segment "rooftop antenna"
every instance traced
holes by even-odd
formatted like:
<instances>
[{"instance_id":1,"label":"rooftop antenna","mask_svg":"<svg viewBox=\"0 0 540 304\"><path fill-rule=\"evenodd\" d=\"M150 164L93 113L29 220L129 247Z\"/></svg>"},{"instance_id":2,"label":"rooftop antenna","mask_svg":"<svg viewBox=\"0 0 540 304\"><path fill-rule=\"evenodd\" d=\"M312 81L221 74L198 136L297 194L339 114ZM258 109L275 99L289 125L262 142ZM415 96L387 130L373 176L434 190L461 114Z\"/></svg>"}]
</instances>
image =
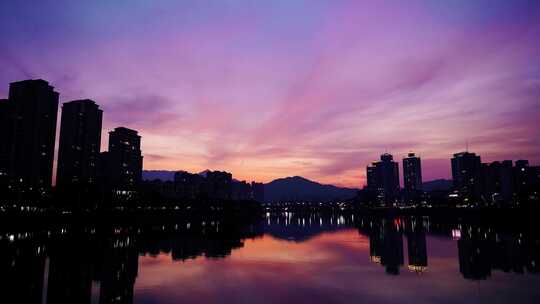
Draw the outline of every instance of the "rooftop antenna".
<instances>
[{"instance_id":1,"label":"rooftop antenna","mask_svg":"<svg viewBox=\"0 0 540 304\"><path fill-rule=\"evenodd\" d=\"M468 152L469 141L467 138L466 143L466 152Z\"/></svg>"}]
</instances>

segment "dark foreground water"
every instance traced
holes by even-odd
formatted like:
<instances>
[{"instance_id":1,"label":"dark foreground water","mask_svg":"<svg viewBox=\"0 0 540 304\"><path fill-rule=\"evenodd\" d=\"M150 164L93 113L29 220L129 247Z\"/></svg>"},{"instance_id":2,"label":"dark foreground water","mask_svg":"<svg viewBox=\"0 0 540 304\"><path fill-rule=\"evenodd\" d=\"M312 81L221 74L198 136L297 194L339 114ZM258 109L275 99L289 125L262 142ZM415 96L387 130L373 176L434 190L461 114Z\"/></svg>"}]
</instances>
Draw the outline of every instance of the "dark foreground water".
<instances>
[{"instance_id":1,"label":"dark foreground water","mask_svg":"<svg viewBox=\"0 0 540 304\"><path fill-rule=\"evenodd\" d=\"M495 225L441 221L427 217L361 217L357 215L283 214L269 215L261 222L240 223L236 221L213 219L183 220L165 225L126 224L122 225L58 225L44 229L10 231L6 228L0 235L0 284L4 303L360 303L538 303L540 296L540 241L536 232L502 228Z\"/></svg>"}]
</instances>

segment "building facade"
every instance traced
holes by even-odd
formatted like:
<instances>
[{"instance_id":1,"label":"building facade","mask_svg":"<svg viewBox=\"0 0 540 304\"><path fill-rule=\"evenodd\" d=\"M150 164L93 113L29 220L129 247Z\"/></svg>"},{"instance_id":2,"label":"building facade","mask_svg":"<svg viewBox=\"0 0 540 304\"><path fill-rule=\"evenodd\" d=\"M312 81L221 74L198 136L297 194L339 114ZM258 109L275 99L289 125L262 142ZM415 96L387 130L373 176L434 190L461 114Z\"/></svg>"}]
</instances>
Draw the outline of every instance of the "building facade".
<instances>
[{"instance_id":1,"label":"building facade","mask_svg":"<svg viewBox=\"0 0 540 304\"><path fill-rule=\"evenodd\" d=\"M367 186L368 190L375 191L377 194L377 198L378 202L387 206L392 206L397 200L399 193L399 171L397 162L394 162L391 154L386 153L380 156L380 161L373 162L370 166L367 167Z\"/></svg>"},{"instance_id":2,"label":"building facade","mask_svg":"<svg viewBox=\"0 0 540 304\"><path fill-rule=\"evenodd\" d=\"M422 190L422 180L421 163L421 159L413 153L409 153L407 157L403 159L403 165L404 187L405 192L412 192Z\"/></svg>"},{"instance_id":3,"label":"building facade","mask_svg":"<svg viewBox=\"0 0 540 304\"><path fill-rule=\"evenodd\" d=\"M9 133L8 128L8 123L10 119L9 104L7 99L0 99L0 189L3 189L3 191L7 191L6 187L8 183L9 148L9 144L11 140L8 137Z\"/></svg>"},{"instance_id":4,"label":"building facade","mask_svg":"<svg viewBox=\"0 0 540 304\"><path fill-rule=\"evenodd\" d=\"M94 186L97 182L98 166L101 142L102 120L103 112L95 102L91 100L76 100L62 104L62 108L60 132L58 161L57 178L57 186L61 187L77 185L88 186Z\"/></svg>"},{"instance_id":5,"label":"building facade","mask_svg":"<svg viewBox=\"0 0 540 304\"><path fill-rule=\"evenodd\" d=\"M118 127L109 133L109 147L107 153L102 153L102 158L101 162L105 173L108 186L113 188L116 191L130 191L135 190L140 183L142 178L143 157L141 151L141 136L139 136L137 131L122 127Z\"/></svg>"},{"instance_id":6,"label":"building facade","mask_svg":"<svg viewBox=\"0 0 540 304\"><path fill-rule=\"evenodd\" d=\"M7 133L8 142L7 146L8 172L10 184L21 193L28 191L43 194L49 190L52 184L52 177L57 116L59 95L49 83L43 80L27 80L11 83L9 90L8 110L10 118L8 122Z\"/></svg>"},{"instance_id":7,"label":"building facade","mask_svg":"<svg viewBox=\"0 0 540 304\"><path fill-rule=\"evenodd\" d=\"M466 152L459 153L456 153L451 160L452 176L454 189L465 201L478 200L480 199L481 191L481 158L474 153Z\"/></svg>"},{"instance_id":8,"label":"building facade","mask_svg":"<svg viewBox=\"0 0 540 304\"><path fill-rule=\"evenodd\" d=\"M194 200L201 197L204 189L205 178L199 174L195 174L184 171L179 171L174 174L174 179L175 191L178 197L183 199Z\"/></svg>"},{"instance_id":9,"label":"building facade","mask_svg":"<svg viewBox=\"0 0 540 304\"><path fill-rule=\"evenodd\" d=\"M251 187L253 195L253 200L257 201L258 202L264 202L265 200L265 192L264 188L265 188L263 183L253 182L251 183Z\"/></svg>"},{"instance_id":10,"label":"building facade","mask_svg":"<svg viewBox=\"0 0 540 304\"><path fill-rule=\"evenodd\" d=\"M226 200L232 198L232 174L224 171L207 171L206 174L206 193L210 199Z\"/></svg>"},{"instance_id":11,"label":"building facade","mask_svg":"<svg viewBox=\"0 0 540 304\"><path fill-rule=\"evenodd\" d=\"M497 161L487 164L482 164L482 174L481 178L482 186L482 197L485 202L492 203L500 202L501 203L509 203L513 200L514 188L513 165L511 160L506 160L501 162Z\"/></svg>"}]
</instances>

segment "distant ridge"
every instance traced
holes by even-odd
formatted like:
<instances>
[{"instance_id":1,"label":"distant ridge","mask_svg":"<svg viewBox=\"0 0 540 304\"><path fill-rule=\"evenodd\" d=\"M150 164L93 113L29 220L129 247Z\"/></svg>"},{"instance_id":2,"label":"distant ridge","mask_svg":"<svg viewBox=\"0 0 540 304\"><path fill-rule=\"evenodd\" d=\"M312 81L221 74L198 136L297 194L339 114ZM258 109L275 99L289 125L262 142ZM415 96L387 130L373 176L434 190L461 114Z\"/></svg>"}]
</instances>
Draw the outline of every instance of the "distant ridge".
<instances>
[{"instance_id":1,"label":"distant ridge","mask_svg":"<svg viewBox=\"0 0 540 304\"><path fill-rule=\"evenodd\" d=\"M343 200L350 199L356 196L358 189L350 188L343 188L331 185L324 185L299 176L292 176L294 177L289 177L277 179L265 185L265 201L269 202L290 201L299 201L322 202L337 200Z\"/></svg>"},{"instance_id":2,"label":"distant ridge","mask_svg":"<svg viewBox=\"0 0 540 304\"><path fill-rule=\"evenodd\" d=\"M452 185L452 180L442 179L438 179L434 180L425 182L422 184L423 188L422 190L423 190L427 192L436 191L447 191L451 189Z\"/></svg>"},{"instance_id":3,"label":"distant ridge","mask_svg":"<svg viewBox=\"0 0 540 304\"><path fill-rule=\"evenodd\" d=\"M211 170L207 169L203 171L198 173L198 175L205 177L207 177L207 175L210 171Z\"/></svg>"},{"instance_id":4,"label":"distant ridge","mask_svg":"<svg viewBox=\"0 0 540 304\"><path fill-rule=\"evenodd\" d=\"M294 176L277 179L264 185L265 195L265 201L269 202L290 201L300 201L323 202L335 200L343 200L350 199L356 196L359 189L338 187L331 185L326 185L315 182L299 176ZM163 181L173 181L175 171L165 170L143 170L143 180L149 181L159 179ZM208 170L198 173L205 176Z\"/></svg>"},{"instance_id":5,"label":"distant ridge","mask_svg":"<svg viewBox=\"0 0 540 304\"><path fill-rule=\"evenodd\" d=\"M178 171L160 170L143 170L142 175L142 179L145 180L149 181L159 179L163 181L173 181L174 179L174 173Z\"/></svg>"}]
</instances>

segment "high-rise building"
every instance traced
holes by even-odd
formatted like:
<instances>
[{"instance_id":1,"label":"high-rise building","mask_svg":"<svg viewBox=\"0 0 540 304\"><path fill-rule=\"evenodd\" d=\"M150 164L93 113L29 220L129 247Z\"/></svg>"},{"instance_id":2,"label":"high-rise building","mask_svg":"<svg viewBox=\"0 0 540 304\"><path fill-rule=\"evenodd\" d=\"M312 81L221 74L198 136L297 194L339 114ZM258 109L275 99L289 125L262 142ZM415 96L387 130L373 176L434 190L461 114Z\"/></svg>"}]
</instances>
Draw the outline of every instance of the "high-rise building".
<instances>
[{"instance_id":1,"label":"high-rise building","mask_svg":"<svg viewBox=\"0 0 540 304\"><path fill-rule=\"evenodd\" d=\"M516 194L516 198L520 204L527 201L533 201L540 196L539 192L540 186L540 166L530 166L528 160L517 160L513 169L514 183L514 191Z\"/></svg>"},{"instance_id":2,"label":"high-rise building","mask_svg":"<svg viewBox=\"0 0 540 304\"><path fill-rule=\"evenodd\" d=\"M473 199L479 199L481 192L481 158L474 153L464 152L454 154L454 155L451 161L453 184L454 188L463 198L468 200Z\"/></svg>"},{"instance_id":3,"label":"high-rise building","mask_svg":"<svg viewBox=\"0 0 540 304\"><path fill-rule=\"evenodd\" d=\"M9 143L11 142L8 137L9 133L8 128L10 117L9 104L7 99L0 99L0 189L7 185L8 178L9 150Z\"/></svg>"},{"instance_id":4,"label":"high-rise building","mask_svg":"<svg viewBox=\"0 0 540 304\"><path fill-rule=\"evenodd\" d=\"M372 165L367 167L367 187L369 190L376 191L379 202L391 206L395 201L398 195L399 189L399 171L397 162L394 162L391 154L386 153L380 156L380 161L373 162Z\"/></svg>"},{"instance_id":5,"label":"high-rise building","mask_svg":"<svg viewBox=\"0 0 540 304\"><path fill-rule=\"evenodd\" d=\"M251 187L253 194L253 199L258 202L264 202L265 193L264 188L264 184L262 183L253 182L251 183Z\"/></svg>"},{"instance_id":6,"label":"high-rise building","mask_svg":"<svg viewBox=\"0 0 540 304\"><path fill-rule=\"evenodd\" d=\"M231 198L234 200L248 200L253 198L253 193L251 187L251 186L248 182L244 181L237 181L233 180L231 186L232 189L231 194L232 192Z\"/></svg>"},{"instance_id":7,"label":"high-rise building","mask_svg":"<svg viewBox=\"0 0 540 304\"><path fill-rule=\"evenodd\" d=\"M407 157L403 159L403 165L404 187L405 191L410 192L417 191L422 189L422 179L421 166L421 162L420 158L413 153L409 153Z\"/></svg>"},{"instance_id":8,"label":"high-rise building","mask_svg":"<svg viewBox=\"0 0 540 304\"><path fill-rule=\"evenodd\" d=\"M535 194L535 198L536 196L538 198L540 194L539 192L540 186L540 166L531 166L530 169L530 183Z\"/></svg>"},{"instance_id":9,"label":"high-rise building","mask_svg":"<svg viewBox=\"0 0 540 304\"><path fill-rule=\"evenodd\" d=\"M102 116L103 112L95 102L91 100L76 100L62 104L62 110L60 132L57 177L57 186L82 185L92 186L96 184L101 138Z\"/></svg>"},{"instance_id":10,"label":"high-rise building","mask_svg":"<svg viewBox=\"0 0 540 304\"><path fill-rule=\"evenodd\" d=\"M200 198L204 189L205 178L198 174L194 174L184 171L179 171L174 173L174 180L175 190L179 198L189 199L193 200L194 199Z\"/></svg>"},{"instance_id":11,"label":"high-rise building","mask_svg":"<svg viewBox=\"0 0 540 304\"><path fill-rule=\"evenodd\" d=\"M105 169L109 186L113 187L115 191L123 191L134 190L141 181L142 177L142 170L143 158L140 147L141 139L137 131L122 127L118 127L109 133L109 146L108 153L104 154L107 158L106 163L107 168Z\"/></svg>"},{"instance_id":12,"label":"high-rise building","mask_svg":"<svg viewBox=\"0 0 540 304\"><path fill-rule=\"evenodd\" d=\"M42 194L51 187L57 115L59 95L47 81L39 80L27 80L11 83L9 90L9 105L12 119L8 123L9 136L8 153L9 166L8 171L10 181L18 188L37 192Z\"/></svg>"},{"instance_id":13,"label":"high-rise building","mask_svg":"<svg viewBox=\"0 0 540 304\"><path fill-rule=\"evenodd\" d=\"M224 171L206 171L206 193L208 196L208 198L215 199L232 199L232 174Z\"/></svg>"},{"instance_id":14,"label":"high-rise building","mask_svg":"<svg viewBox=\"0 0 540 304\"><path fill-rule=\"evenodd\" d=\"M529 171L530 173L529 166L529 161L527 160L516 160L515 165L514 171L515 184L516 192L518 193L522 193L528 190L529 186Z\"/></svg>"},{"instance_id":15,"label":"high-rise building","mask_svg":"<svg viewBox=\"0 0 540 304\"><path fill-rule=\"evenodd\" d=\"M369 165L367 166L366 171L367 183L366 188L372 190L378 190L380 182L379 178L378 169L377 167L378 161L374 161Z\"/></svg>"},{"instance_id":16,"label":"high-rise building","mask_svg":"<svg viewBox=\"0 0 540 304\"><path fill-rule=\"evenodd\" d=\"M502 199L503 200L508 203L512 200L514 191L513 163L512 160L504 160L501 164L498 174L499 182L499 192Z\"/></svg>"},{"instance_id":17,"label":"high-rise building","mask_svg":"<svg viewBox=\"0 0 540 304\"><path fill-rule=\"evenodd\" d=\"M513 197L514 189L514 172L511 160L506 160L501 162L497 161L487 164L481 164L482 172L481 178L482 186L482 193L484 201L492 203L499 202L510 203Z\"/></svg>"}]
</instances>

